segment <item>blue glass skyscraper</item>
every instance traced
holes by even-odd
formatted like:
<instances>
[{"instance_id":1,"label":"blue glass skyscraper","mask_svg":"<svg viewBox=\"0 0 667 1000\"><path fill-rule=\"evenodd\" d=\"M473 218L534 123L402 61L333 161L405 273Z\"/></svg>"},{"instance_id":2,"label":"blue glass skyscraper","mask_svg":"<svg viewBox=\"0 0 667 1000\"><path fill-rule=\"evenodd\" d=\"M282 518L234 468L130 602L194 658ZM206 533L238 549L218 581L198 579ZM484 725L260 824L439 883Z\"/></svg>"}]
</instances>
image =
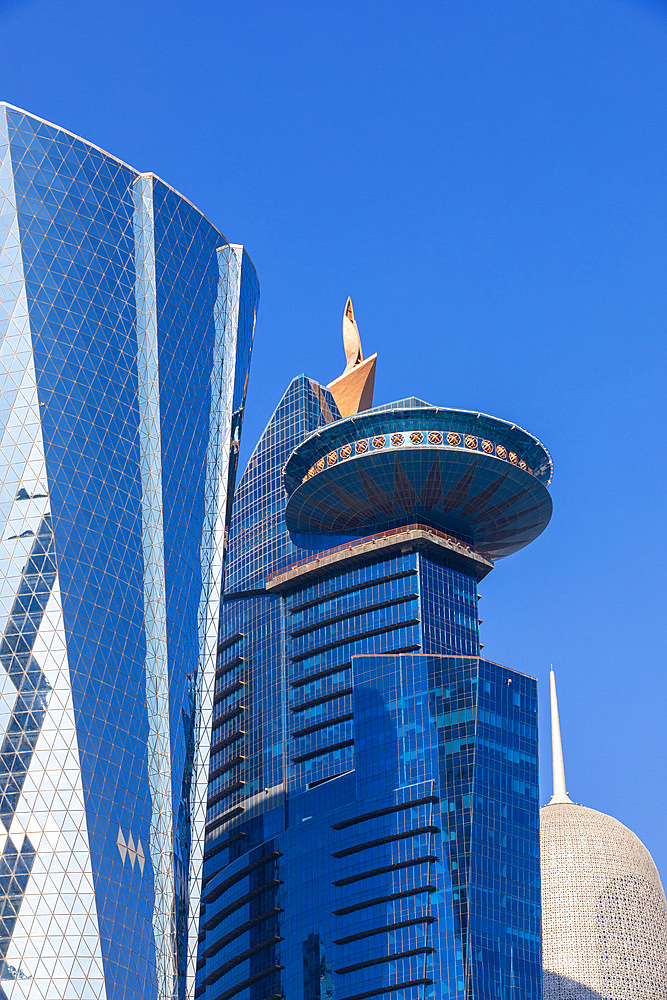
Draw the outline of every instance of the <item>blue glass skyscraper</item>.
<instances>
[{"instance_id":1,"label":"blue glass skyscraper","mask_svg":"<svg viewBox=\"0 0 667 1000\"><path fill-rule=\"evenodd\" d=\"M539 441L513 424L477 413L445 409L411 398L369 410L375 359L363 360L349 302L344 323L347 372L327 388L304 376L293 379L258 443L235 493L216 670L196 997L206 1000L364 1000L381 996L404 1000L540 1000L541 982L537 701L535 680L482 658L479 639L478 584L498 560L534 539L549 522L551 459Z\"/></svg>"},{"instance_id":2,"label":"blue glass skyscraper","mask_svg":"<svg viewBox=\"0 0 667 1000\"><path fill-rule=\"evenodd\" d=\"M63 130L4 104L0 106L0 499L0 712L0 998L165 1000L193 993L212 705L224 552L258 298L257 278L246 252L226 239L193 205L152 174L143 174Z\"/></svg>"}]
</instances>

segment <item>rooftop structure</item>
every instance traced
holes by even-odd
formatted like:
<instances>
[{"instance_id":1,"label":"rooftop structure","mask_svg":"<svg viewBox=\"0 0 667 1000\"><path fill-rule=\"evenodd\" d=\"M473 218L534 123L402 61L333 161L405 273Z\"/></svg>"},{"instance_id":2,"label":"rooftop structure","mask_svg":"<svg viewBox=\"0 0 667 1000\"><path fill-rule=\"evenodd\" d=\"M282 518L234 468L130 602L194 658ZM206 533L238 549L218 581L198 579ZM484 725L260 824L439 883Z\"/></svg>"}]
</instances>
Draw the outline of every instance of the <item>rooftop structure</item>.
<instances>
[{"instance_id":1,"label":"rooftop structure","mask_svg":"<svg viewBox=\"0 0 667 1000\"><path fill-rule=\"evenodd\" d=\"M364 361L360 336L351 300L348 296L343 317L343 340L346 359L346 365L344 373L327 386L331 393L342 417L346 417L350 415L372 407L376 361L376 353Z\"/></svg>"},{"instance_id":2,"label":"rooftop structure","mask_svg":"<svg viewBox=\"0 0 667 1000\"><path fill-rule=\"evenodd\" d=\"M290 532L331 534L389 528L406 520L427 523L464 541L495 559L511 554L531 542L544 530L551 516L552 504L547 487L551 478L551 457L533 436L504 421L478 413L444 409L413 399L359 413L317 430L295 449L284 468L285 486L289 497L285 519Z\"/></svg>"},{"instance_id":3,"label":"rooftop structure","mask_svg":"<svg viewBox=\"0 0 667 1000\"><path fill-rule=\"evenodd\" d=\"M554 674L551 670L551 694L553 765L553 798L541 811L541 846L544 1000L663 1000L667 994L667 905L661 881L651 856L636 835L612 817L573 802L567 794Z\"/></svg>"}]
</instances>

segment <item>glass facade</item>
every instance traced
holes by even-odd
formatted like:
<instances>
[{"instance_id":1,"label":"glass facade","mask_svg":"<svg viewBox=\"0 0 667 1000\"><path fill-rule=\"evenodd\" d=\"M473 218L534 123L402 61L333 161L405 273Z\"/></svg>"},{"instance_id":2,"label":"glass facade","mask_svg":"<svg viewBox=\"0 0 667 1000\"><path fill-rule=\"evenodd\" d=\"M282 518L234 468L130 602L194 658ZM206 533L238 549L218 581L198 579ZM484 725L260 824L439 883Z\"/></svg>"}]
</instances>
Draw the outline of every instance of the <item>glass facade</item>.
<instances>
[{"instance_id":1,"label":"glass facade","mask_svg":"<svg viewBox=\"0 0 667 1000\"><path fill-rule=\"evenodd\" d=\"M293 380L263 434L235 491L215 677L196 995L203 1000L422 998L445 1000L541 1000L541 973L537 696L535 680L482 658L479 639L478 584L499 556L526 544L548 521L550 460L538 441L511 426L487 417L479 435L479 415L439 410L412 398L342 420L329 391L303 375ZM416 458L405 457L406 446L414 445Z\"/></svg>"},{"instance_id":2,"label":"glass facade","mask_svg":"<svg viewBox=\"0 0 667 1000\"><path fill-rule=\"evenodd\" d=\"M225 543L258 297L257 278L243 247L231 246L195 207L152 174L140 174L80 138L7 105L0 105L0 447L2 539L0 573L0 693L4 732L0 761L0 997L63 1000L183 997L194 982L196 940L188 946L188 928L198 924L209 728Z\"/></svg>"}]
</instances>

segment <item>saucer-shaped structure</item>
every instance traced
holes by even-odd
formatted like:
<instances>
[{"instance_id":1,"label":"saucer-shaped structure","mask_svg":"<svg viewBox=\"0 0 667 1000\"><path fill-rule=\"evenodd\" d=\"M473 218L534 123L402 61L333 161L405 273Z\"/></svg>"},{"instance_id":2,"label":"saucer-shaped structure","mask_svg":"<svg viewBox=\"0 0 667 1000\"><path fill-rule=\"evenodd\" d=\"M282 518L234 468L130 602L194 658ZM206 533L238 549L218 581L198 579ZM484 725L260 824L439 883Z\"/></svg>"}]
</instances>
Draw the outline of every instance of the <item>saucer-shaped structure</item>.
<instances>
[{"instance_id":1,"label":"saucer-shaped structure","mask_svg":"<svg viewBox=\"0 0 667 1000\"><path fill-rule=\"evenodd\" d=\"M365 533L408 523L427 523L455 535L496 559L511 554L536 538L549 522L553 505L547 488L553 468L549 454L536 438L512 424L480 413L434 407L412 400L357 414L324 427L307 438L289 457L283 475L288 498L286 518L289 531L307 533Z\"/></svg>"}]
</instances>

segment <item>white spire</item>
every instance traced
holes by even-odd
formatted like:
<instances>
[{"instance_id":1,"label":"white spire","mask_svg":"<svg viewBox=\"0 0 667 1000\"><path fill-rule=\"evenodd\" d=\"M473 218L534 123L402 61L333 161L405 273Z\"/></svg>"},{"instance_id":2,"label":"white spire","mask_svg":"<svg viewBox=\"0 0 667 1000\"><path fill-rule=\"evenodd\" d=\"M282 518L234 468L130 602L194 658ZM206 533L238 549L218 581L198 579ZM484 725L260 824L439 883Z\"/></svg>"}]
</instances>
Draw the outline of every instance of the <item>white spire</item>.
<instances>
[{"instance_id":1,"label":"white spire","mask_svg":"<svg viewBox=\"0 0 667 1000\"><path fill-rule=\"evenodd\" d=\"M549 804L571 803L566 787L564 763L558 709L554 668L551 666L550 677L551 717L552 751L553 783L553 794Z\"/></svg>"}]
</instances>

